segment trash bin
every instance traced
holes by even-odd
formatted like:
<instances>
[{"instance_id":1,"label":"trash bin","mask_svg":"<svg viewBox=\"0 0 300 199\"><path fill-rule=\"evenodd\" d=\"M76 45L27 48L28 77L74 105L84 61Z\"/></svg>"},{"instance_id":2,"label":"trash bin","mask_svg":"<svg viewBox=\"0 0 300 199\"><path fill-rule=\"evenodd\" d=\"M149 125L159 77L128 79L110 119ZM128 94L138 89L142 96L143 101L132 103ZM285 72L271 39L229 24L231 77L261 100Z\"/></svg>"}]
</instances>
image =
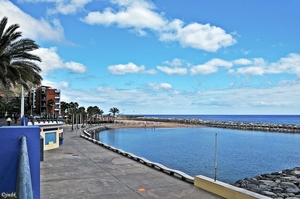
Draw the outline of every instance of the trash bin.
<instances>
[{"instance_id":1,"label":"trash bin","mask_svg":"<svg viewBox=\"0 0 300 199\"><path fill-rule=\"evenodd\" d=\"M63 133L60 133L59 138L59 145L62 145L63 143L63 138L64 140L63 136Z\"/></svg>"}]
</instances>

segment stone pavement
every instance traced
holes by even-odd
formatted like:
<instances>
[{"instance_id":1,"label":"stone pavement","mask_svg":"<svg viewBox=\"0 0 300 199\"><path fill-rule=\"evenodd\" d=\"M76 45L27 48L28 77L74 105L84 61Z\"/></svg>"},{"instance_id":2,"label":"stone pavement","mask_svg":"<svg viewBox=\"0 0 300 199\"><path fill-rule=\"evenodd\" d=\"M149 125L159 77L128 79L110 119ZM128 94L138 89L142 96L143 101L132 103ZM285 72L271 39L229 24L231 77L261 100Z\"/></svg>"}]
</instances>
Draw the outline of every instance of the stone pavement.
<instances>
[{"instance_id":1,"label":"stone pavement","mask_svg":"<svg viewBox=\"0 0 300 199\"><path fill-rule=\"evenodd\" d=\"M44 160L41 164L41 198L46 199L81 199L85 198L92 199L107 199L124 198L133 199L144 198L148 199L157 198L172 199L176 198L193 199L197 198L202 199L216 199L220 197L205 191L175 177L166 174L109 150L84 139L79 137L79 133L71 132L69 127L65 127L64 132L64 143L58 149L49 150L44 152Z\"/></svg>"}]
</instances>

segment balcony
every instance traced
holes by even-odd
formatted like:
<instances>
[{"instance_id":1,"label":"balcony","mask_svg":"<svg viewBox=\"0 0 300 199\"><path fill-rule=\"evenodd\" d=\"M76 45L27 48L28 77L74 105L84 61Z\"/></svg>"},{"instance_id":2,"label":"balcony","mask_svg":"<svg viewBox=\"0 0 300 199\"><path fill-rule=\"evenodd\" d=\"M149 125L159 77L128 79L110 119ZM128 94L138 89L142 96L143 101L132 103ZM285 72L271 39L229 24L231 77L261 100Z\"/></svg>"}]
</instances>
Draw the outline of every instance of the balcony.
<instances>
[{"instance_id":1,"label":"balcony","mask_svg":"<svg viewBox=\"0 0 300 199\"><path fill-rule=\"evenodd\" d=\"M62 91L59 90L55 90L55 93L60 93Z\"/></svg>"},{"instance_id":2,"label":"balcony","mask_svg":"<svg viewBox=\"0 0 300 199\"><path fill-rule=\"evenodd\" d=\"M55 99L60 99L60 96L55 96Z\"/></svg>"}]
</instances>

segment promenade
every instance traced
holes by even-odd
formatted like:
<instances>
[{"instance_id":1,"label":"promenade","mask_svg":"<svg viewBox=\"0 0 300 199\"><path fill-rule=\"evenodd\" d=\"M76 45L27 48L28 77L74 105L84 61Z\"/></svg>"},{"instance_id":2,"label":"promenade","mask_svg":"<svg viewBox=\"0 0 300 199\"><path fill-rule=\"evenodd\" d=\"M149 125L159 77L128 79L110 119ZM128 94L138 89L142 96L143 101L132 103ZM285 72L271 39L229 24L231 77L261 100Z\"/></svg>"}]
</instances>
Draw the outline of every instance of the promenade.
<instances>
[{"instance_id":1,"label":"promenade","mask_svg":"<svg viewBox=\"0 0 300 199\"><path fill-rule=\"evenodd\" d=\"M173 177L137 162L79 137L79 132L71 132L69 127L64 127L64 144L57 149L49 150L44 152L44 160L41 164L41 198L61 198L66 198L80 199L84 198L95 199L105 199L126 198L130 199L141 198L185 198L214 199L219 197L194 186L175 177Z\"/></svg>"},{"instance_id":2,"label":"promenade","mask_svg":"<svg viewBox=\"0 0 300 199\"><path fill-rule=\"evenodd\" d=\"M41 198L46 199L112 199L121 198L136 199L141 198L152 199L157 198L172 199L176 198L191 199L199 198L200 199L217 199L221 197L215 195L194 186L194 185L147 166L102 147L84 139L79 136L79 131L72 132L70 126L64 126L64 143L59 148L51 150L44 151L44 161L40 162ZM6 126L5 119L0 119L0 126ZM11 124L11 126L20 126L20 121L16 124Z\"/></svg>"},{"instance_id":3,"label":"promenade","mask_svg":"<svg viewBox=\"0 0 300 199\"><path fill-rule=\"evenodd\" d=\"M107 198L126 198L130 199L141 198L196 198L211 199L220 197L207 192L177 178L173 177L118 154L79 137L79 132L71 132L69 127L65 127L64 132L64 144L57 149L49 150L44 152L44 160L41 164L41 198L88 198L92 199Z\"/></svg>"}]
</instances>

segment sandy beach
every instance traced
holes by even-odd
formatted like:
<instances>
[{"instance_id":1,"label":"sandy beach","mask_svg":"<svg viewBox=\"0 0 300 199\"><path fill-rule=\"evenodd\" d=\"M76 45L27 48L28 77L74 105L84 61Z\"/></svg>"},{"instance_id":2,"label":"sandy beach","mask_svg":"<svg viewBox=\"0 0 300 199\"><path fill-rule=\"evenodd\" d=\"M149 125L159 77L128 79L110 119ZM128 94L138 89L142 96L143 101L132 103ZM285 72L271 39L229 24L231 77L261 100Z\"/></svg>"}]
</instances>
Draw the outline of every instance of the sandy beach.
<instances>
[{"instance_id":1,"label":"sandy beach","mask_svg":"<svg viewBox=\"0 0 300 199\"><path fill-rule=\"evenodd\" d=\"M170 128L187 127L191 127L196 125L181 124L179 123L165 122L157 122L151 121L133 120L123 119L119 119L115 121L116 123L116 125L111 126L112 129L123 128Z\"/></svg>"}]
</instances>

